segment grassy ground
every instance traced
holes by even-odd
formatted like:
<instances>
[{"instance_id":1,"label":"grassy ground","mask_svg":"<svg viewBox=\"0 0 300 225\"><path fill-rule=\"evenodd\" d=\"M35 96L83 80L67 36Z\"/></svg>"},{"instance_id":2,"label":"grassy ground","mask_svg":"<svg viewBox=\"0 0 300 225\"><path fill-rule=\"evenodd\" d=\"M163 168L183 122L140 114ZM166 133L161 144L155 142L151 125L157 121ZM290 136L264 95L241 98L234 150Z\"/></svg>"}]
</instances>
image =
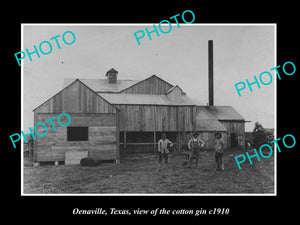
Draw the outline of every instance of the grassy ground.
<instances>
[{"instance_id":1,"label":"grassy ground","mask_svg":"<svg viewBox=\"0 0 300 225\"><path fill-rule=\"evenodd\" d=\"M216 171L216 166L214 160L214 153L209 151L201 153L200 168L188 168L182 164L185 160L185 156L173 154L169 156L169 168L160 172L156 171L157 165L157 157L153 155L137 155L129 157L123 159L121 164L106 163L96 167L69 166L65 165L55 166L51 165L35 167L29 166L25 162L24 171L24 193L35 193L39 194L46 193L156 193L170 193L174 194L179 193L274 193L274 158L263 159L259 162L253 158L255 165L250 165L248 161L240 165L243 169L239 170L233 157L242 153L238 151L230 150L226 152L224 157L225 171Z\"/></svg>"}]
</instances>

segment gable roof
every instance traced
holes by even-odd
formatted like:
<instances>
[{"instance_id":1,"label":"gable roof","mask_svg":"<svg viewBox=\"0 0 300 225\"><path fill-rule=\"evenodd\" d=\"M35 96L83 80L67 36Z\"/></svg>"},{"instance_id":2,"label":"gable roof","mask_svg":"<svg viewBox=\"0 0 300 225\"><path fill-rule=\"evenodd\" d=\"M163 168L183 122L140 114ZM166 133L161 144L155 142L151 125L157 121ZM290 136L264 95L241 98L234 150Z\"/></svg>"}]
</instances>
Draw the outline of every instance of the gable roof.
<instances>
[{"instance_id":1,"label":"gable roof","mask_svg":"<svg viewBox=\"0 0 300 225\"><path fill-rule=\"evenodd\" d=\"M178 88L182 93L184 91L177 85L175 86L174 86L171 88L166 92L164 93L167 94L168 94L172 92L173 90Z\"/></svg>"},{"instance_id":2,"label":"gable roof","mask_svg":"<svg viewBox=\"0 0 300 225\"><path fill-rule=\"evenodd\" d=\"M169 86L168 90L173 87L173 85L159 77L155 75L153 75L145 79L141 80L134 84L122 90L122 92L127 90L128 89L132 88L133 87L142 83L142 82L146 82L152 79L153 80L157 79L157 80L161 81Z\"/></svg>"},{"instance_id":3,"label":"gable roof","mask_svg":"<svg viewBox=\"0 0 300 225\"><path fill-rule=\"evenodd\" d=\"M245 121L245 119L231 106L205 106L208 111L215 117L219 120L222 121L222 120L237 121Z\"/></svg>"},{"instance_id":4,"label":"gable roof","mask_svg":"<svg viewBox=\"0 0 300 225\"><path fill-rule=\"evenodd\" d=\"M227 130L218 120L215 116L214 116L207 110L205 106L196 106L196 131L210 131L215 132L217 131L222 132L226 132Z\"/></svg>"},{"instance_id":5,"label":"gable roof","mask_svg":"<svg viewBox=\"0 0 300 225\"><path fill-rule=\"evenodd\" d=\"M41 112L54 113L58 112L85 113L113 113L117 110L118 111L120 110L117 108L93 90L78 79L77 79L65 87L60 91L51 97L43 103L32 110L34 111Z\"/></svg>"},{"instance_id":6,"label":"gable roof","mask_svg":"<svg viewBox=\"0 0 300 225\"><path fill-rule=\"evenodd\" d=\"M161 78L155 75L151 76L146 78L142 80L117 80L116 83L108 83L107 79L81 79L80 77L80 81L81 81L89 87L96 92L103 93L119 93L127 90L137 85L150 79L156 78L157 79L164 82L172 88L174 86ZM75 78L64 78L63 88L67 86L75 80L77 79Z\"/></svg>"},{"instance_id":7,"label":"gable roof","mask_svg":"<svg viewBox=\"0 0 300 225\"><path fill-rule=\"evenodd\" d=\"M100 95L112 104L123 105L158 105L179 106L194 106L195 104L190 98L184 95L180 96L177 98L173 100L164 95L141 94L136 94L116 93L101 93Z\"/></svg>"},{"instance_id":8,"label":"gable roof","mask_svg":"<svg viewBox=\"0 0 300 225\"><path fill-rule=\"evenodd\" d=\"M109 83L108 84L107 79L80 79L80 80L94 91L97 92L110 92L114 93L115 92L119 92L135 84L141 80L117 80L117 82L115 83ZM65 87L67 86L75 80L75 78L65 78L64 81L63 87Z\"/></svg>"},{"instance_id":9,"label":"gable roof","mask_svg":"<svg viewBox=\"0 0 300 225\"><path fill-rule=\"evenodd\" d=\"M117 71L113 68L112 68L108 71L107 71L106 75L107 77L109 73L118 73L118 71Z\"/></svg>"}]
</instances>

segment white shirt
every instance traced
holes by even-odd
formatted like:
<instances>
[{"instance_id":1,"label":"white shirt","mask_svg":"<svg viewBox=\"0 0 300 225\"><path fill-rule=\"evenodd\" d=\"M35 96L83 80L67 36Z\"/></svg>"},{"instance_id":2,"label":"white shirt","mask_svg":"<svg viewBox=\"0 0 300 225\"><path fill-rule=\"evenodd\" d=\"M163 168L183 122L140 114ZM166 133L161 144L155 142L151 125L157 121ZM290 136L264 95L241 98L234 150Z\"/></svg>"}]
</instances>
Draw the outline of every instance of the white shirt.
<instances>
[{"instance_id":1,"label":"white shirt","mask_svg":"<svg viewBox=\"0 0 300 225\"><path fill-rule=\"evenodd\" d=\"M158 142L158 152L163 153L167 153L168 155L169 151L167 147L168 147L168 144L172 145L171 146L173 145L171 141L167 139L163 140L164 139L160 139Z\"/></svg>"},{"instance_id":2,"label":"white shirt","mask_svg":"<svg viewBox=\"0 0 300 225\"><path fill-rule=\"evenodd\" d=\"M192 142L197 142L199 147L203 147L205 143L203 140L198 137L199 138L192 137L194 138L190 139L190 141L188 143L188 148L191 149L192 148L191 143Z\"/></svg>"}]
</instances>

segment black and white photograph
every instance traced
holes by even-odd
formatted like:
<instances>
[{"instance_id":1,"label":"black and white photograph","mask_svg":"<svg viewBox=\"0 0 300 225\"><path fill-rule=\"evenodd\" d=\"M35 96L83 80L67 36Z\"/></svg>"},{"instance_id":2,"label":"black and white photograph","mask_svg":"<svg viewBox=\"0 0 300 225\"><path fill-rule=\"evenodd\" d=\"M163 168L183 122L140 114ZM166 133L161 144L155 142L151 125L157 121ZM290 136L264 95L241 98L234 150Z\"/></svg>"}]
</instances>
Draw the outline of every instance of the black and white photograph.
<instances>
[{"instance_id":1,"label":"black and white photograph","mask_svg":"<svg viewBox=\"0 0 300 225\"><path fill-rule=\"evenodd\" d=\"M297 6L289 2L274 3L250 2L198 2L193 6L176 3L124 2L41 2L37 4L30 2L7 3L2 14L3 59L2 88L2 110L7 115L1 119L6 128L6 146L1 156L3 199L2 219L11 223L46 223L107 224L135 222L200 224L271 223L280 219L295 221L299 210L296 199L298 191L297 179L299 159L297 149L297 40Z\"/></svg>"},{"instance_id":2,"label":"black and white photograph","mask_svg":"<svg viewBox=\"0 0 300 225\"><path fill-rule=\"evenodd\" d=\"M276 137L276 84L277 80L276 69L276 36L277 28L275 23L245 24L228 23L220 24L215 23L206 24L177 22L135 24L131 23L67 24L23 23L21 27L21 51L16 55L16 66L21 65L22 93L21 129L23 133L11 137L11 146L21 144L21 187L22 195L79 195L112 196L116 195L205 196L275 196L277 192L276 152L274 143L270 144ZM293 73L294 63L288 62L280 67L280 76L285 76L281 68L288 74ZM285 137L287 146L292 146L291 137ZM191 22L190 12L186 12L186 20Z\"/></svg>"}]
</instances>

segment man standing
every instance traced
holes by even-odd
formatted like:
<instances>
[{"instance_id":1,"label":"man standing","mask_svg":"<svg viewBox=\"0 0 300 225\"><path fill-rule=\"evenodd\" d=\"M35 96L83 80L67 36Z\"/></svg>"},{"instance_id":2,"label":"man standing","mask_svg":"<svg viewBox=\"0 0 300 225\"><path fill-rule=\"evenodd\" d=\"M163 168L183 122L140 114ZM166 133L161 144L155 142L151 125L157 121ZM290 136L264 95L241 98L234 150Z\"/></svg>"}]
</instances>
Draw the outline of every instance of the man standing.
<instances>
[{"instance_id":1,"label":"man standing","mask_svg":"<svg viewBox=\"0 0 300 225\"><path fill-rule=\"evenodd\" d=\"M200 138L198 133L196 131L193 135L193 136L188 143L188 148L191 149L192 152L191 153L188 160L188 167L191 167L191 162L194 155L196 158L196 167L198 167L199 156L200 148L202 148L204 146L205 142Z\"/></svg>"},{"instance_id":2,"label":"man standing","mask_svg":"<svg viewBox=\"0 0 300 225\"><path fill-rule=\"evenodd\" d=\"M159 158L158 171L161 171L162 163L163 158L164 160L166 165L166 169L168 165L168 161L169 147L172 147L173 144L172 143L170 140L166 139L166 135L164 132L161 136L161 138L158 142L158 148Z\"/></svg>"},{"instance_id":3,"label":"man standing","mask_svg":"<svg viewBox=\"0 0 300 225\"><path fill-rule=\"evenodd\" d=\"M224 169L224 164L223 159L224 149L225 143L222 137L221 133L217 132L215 135L215 159L217 166L217 171L223 171Z\"/></svg>"}]
</instances>

